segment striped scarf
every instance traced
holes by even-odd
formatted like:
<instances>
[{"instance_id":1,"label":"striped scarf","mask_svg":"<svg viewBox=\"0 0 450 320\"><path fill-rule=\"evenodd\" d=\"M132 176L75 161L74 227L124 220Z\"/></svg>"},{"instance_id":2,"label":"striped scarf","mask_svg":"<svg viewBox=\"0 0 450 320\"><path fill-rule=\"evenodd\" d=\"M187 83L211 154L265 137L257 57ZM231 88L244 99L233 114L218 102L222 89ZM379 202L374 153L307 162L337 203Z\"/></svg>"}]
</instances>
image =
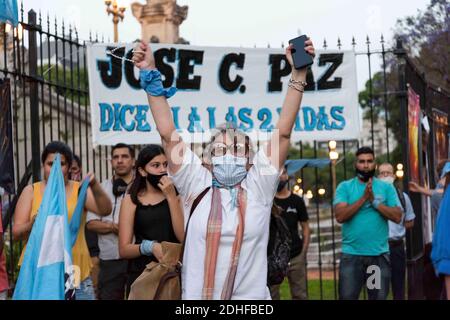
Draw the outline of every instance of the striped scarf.
<instances>
[{"instance_id":1,"label":"striped scarf","mask_svg":"<svg viewBox=\"0 0 450 320\"><path fill-rule=\"evenodd\" d=\"M212 203L208 221L206 241L206 248L203 291L202 292L202 299L207 300L213 299L216 265L220 242L222 222L222 213L221 194L219 188L213 187ZM231 259L229 268L223 288L221 296L221 300L230 300L233 292L234 284L243 237L245 224L246 200L246 193L240 185L236 187L238 190L238 207L239 221L232 249Z\"/></svg>"}]
</instances>

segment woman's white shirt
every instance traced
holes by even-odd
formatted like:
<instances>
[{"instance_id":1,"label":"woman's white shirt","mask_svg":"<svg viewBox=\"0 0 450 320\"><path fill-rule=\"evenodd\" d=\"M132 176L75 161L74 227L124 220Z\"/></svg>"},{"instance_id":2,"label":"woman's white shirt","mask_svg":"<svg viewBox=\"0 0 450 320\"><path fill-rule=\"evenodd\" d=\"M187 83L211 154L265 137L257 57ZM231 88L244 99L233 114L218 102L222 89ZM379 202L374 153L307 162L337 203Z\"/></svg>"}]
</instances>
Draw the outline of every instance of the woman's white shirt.
<instances>
[{"instance_id":1,"label":"woman's white shirt","mask_svg":"<svg viewBox=\"0 0 450 320\"><path fill-rule=\"evenodd\" d=\"M246 177L241 184L242 188L247 191L247 207L245 218L244 238L242 244L234 287L232 299L270 299L270 293L267 287L267 251L271 206L275 195L280 173L270 162L262 149L254 157L253 164ZM212 189L206 194L193 212L189 227L183 260L182 277L182 299L202 299L202 292L204 276L204 263L206 251L206 239L207 223L211 207ZM172 175L174 183L183 199L185 225L189 217L191 206L200 193L212 185L212 174L202 165L200 160L187 146L182 165L176 174ZM238 224L238 208L232 206L230 191L226 189L220 189L222 201L222 229L215 276L214 299L220 299L224 282L230 266L232 246L234 241Z\"/></svg>"}]
</instances>

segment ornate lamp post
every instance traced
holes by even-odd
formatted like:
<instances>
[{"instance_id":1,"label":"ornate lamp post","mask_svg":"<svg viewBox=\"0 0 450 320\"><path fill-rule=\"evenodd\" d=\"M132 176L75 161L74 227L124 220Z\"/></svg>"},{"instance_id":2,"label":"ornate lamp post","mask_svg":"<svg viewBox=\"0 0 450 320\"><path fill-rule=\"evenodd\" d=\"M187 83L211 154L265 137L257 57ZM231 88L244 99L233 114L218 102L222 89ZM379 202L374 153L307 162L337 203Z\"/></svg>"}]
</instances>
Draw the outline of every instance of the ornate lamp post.
<instances>
[{"instance_id":1,"label":"ornate lamp post","mask_svg":"<svg viewBox=\"0 0 450 320\"><path fill-rule=\"evenodd\" d=\"M110 13L113 17L114 31L114 42L118 42L118 23L124 19L124 11L127 9L123 6L119 7L116 0L111 1L109 0L105 0L105 5L107 6L106 11L110 16Z\"/></svg>"}]
</instances>

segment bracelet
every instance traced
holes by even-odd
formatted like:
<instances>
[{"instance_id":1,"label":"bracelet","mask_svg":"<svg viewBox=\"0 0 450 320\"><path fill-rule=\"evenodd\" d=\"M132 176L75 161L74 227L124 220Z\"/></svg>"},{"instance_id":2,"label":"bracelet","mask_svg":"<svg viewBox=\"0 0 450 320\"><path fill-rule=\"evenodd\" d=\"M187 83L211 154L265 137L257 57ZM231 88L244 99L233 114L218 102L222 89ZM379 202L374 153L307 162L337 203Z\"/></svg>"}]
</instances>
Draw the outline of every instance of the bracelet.
<instances>
[{"instance_id":1,"label":"bracelet","mask_svg":"<svg viewBox=\"0 0 450 320\"><path fill-rule=\"evenodd\" d=\"M288 87L290 87L302 93L304 92L304 86L300 86L293 84L295 83L290 83L289 82Z\"/></svg>"},{"instance_id":2,"label":"bracelet","mask_svg":"<svg viewBox=\"0 0 450 320\"><path fill-rule=\"evenodd\" d=\"M148 70L140 70L140 85L149 95L154 96L164 96L168 98L172 97L176 92L177 90L174 86L167 89L163 89L161 78L161 73L156 69L152 69Z\"/></svg>"},{"instance_id":3,"label":"bracelet","mask_svg":"<svg viewBox=\"0 0 450 320\"><path fill-rule=\"evenodd\" d=\"M308 86L307 85L307 82L300 80L295 80L291 78L289 81L289 83L298 84L304 87Z\"/></svg>"}]
</instances>

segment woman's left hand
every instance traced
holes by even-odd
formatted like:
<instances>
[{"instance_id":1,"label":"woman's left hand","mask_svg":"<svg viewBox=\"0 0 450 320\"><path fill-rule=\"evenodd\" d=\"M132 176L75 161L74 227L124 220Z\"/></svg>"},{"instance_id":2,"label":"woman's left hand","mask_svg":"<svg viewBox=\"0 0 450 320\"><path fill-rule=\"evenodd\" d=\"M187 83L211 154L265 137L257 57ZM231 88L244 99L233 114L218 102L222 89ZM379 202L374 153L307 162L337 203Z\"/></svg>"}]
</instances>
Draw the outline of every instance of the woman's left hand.
<instances>
[{"instance_id":1,"label":"woman's left hand","mask_svg":"<svg viewBox=\"0 0 450 320\"><path fill-rule=\"evenodd\" d=\"M315 49L311 40L308 38L305 42L305 51L309 54L314 58L315 56ZM293 70L295 70L294 67L292 55L293 46L291 43L286 49L286 57Z\"/></svg>"},{"instance_id":2,"label":"woman's left hand","mask_svg":"<svg viewBox=\"0 0 450 320\"><path fill-rule=\"evenodd\" d=\"M89 179L89 186L92 187L96 184L98 183L98 182L96 178L94 173L90 172L86 174Z\"/></svg>"},{"instance_id":3,"label":"woman's left hand","mask_svg":"<svg viewBox=\"0 0 450 320\"><path fill-rule=\"evenodd\" d=\"M163 176L160 180L158 185L163 193L166 197L167 198L176 196L175 186L173 185L173 181L167 176Z\"/></svg>"}]
</instances>

